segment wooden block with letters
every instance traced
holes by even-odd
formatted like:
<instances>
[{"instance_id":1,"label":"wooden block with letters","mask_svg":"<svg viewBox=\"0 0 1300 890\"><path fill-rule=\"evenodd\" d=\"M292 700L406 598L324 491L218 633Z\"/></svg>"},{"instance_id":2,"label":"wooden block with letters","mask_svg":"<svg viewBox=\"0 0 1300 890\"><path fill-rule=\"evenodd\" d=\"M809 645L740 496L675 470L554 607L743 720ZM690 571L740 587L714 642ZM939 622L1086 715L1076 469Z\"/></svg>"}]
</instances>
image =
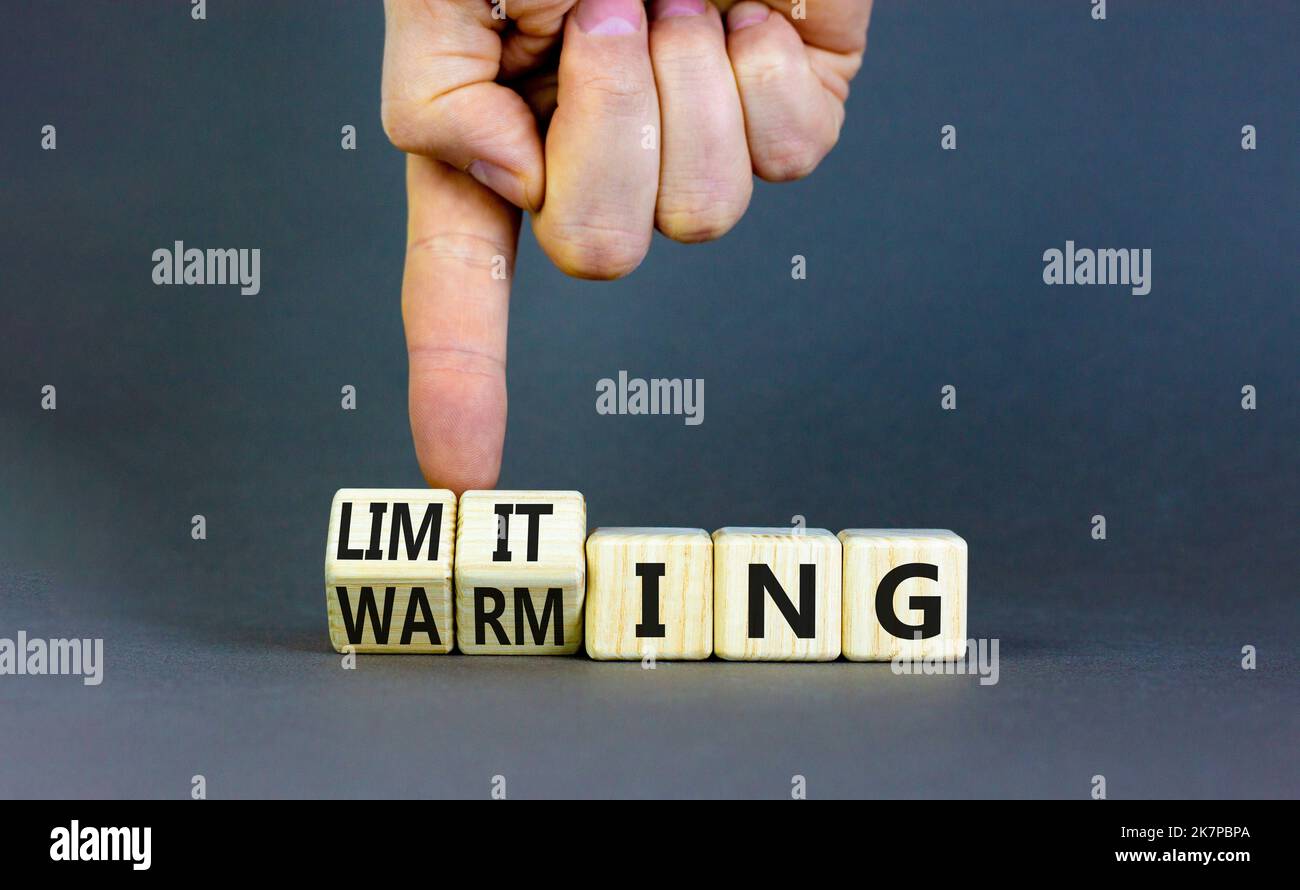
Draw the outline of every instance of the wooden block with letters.
<instances>
[{"instance_id":1,"label":"wooden block with letters","mask_svg":"<svg viewBox=\"0 0 1300 890\"><path fill-rule=\"evenodd\" d=\"M844 551L844 599L843 650L846 657L855 661L932 658L960 658L966 654L967 542L949 530L899 529L847 529L838 534Z\"/></svg>"},{"instance_id":2,"label":"wooden block with letters","mask_svg":"<svg viewBox=\"0 0 1300 890\"><path fill-rule=\"evenodd\" d=\"M585 563L586 514L584 497L577 491L467 491L460 497L456 538L456 610L459 651L469 654L574 654L583 643L583 608L585 593Z\"/></svg>"},{"instance_id":3,"label":"wooden block with letters","mask_svg":"<svg viewBox=\"0 0 1300 890\"><path fill-rule=\"evenodd\" d=\"M330 639L337 651L364 653L448 653L454 645L453 596L452 581L456 496L448 490L410 489L340 489L333 499L326 549L325 578Z\"/></svg>"},{"instance_id":4,"label":"wooden block with letters","mask_svg":"<svg viewBox=\"0 0 1300 890\"><path fill-rule=\"evenodd\" d=\"M587 540L586 649L591 658L603 660L637 660L649 657L668 660L695 660L708 658L713 650L713 543L704 529L676 528L597 528Z\"/></svg>"},{"instance_id":5,"label":"wooden block with letters","mask_svg":"<svg viewBox=\"0 0 1300 890\"><path fill-rule=\"evenodd\" d=\"M836 659L841 653L841 584L842 562L840 541L826 529L815 529L727 527L714 531L714 649L721 658L736 660L782 660L827 661Z\"/></svg>"}]
</instances>

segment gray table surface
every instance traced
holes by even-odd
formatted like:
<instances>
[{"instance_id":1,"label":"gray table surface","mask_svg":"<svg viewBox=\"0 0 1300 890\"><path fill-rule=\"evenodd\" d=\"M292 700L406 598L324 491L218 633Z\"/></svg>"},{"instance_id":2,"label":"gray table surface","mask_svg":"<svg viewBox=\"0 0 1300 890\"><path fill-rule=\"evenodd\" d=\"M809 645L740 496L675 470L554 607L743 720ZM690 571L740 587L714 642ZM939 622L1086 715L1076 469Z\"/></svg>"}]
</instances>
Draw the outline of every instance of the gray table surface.
<instances>
[{"instance_id":1,"label":"gray table surface","mask_svg":"<svg viewBox=\"0 0 1300 890\"><path fill-rule=\"evenodd\" d=\"M1105 775L1108 797L1294 797L1297 793L1297 662L1293 635L1260 633L1254 619L1225 610L1180 609L1181 592L1150 584L1151 603L1137 613L1121 594L1104 592L1105 580L1064 584L1078 604L1017 608L994 606L994 591L977 587L972 606L973 633L1000 632L1000 682L983 686L972 676L894 676L887 665L695 663L597 663L584 658L361 656L352 671L327 647L322 594L312 590L277 609L249 607L239 576L200 591L188 583L157 591L159 602L181 596L207 599L203 606L104 611L105 592L58 585L31 573L4 576L4 625L51 637L70 628L105 639L104 682L91 688L68 676L0 679L6 720L0 722L0 794L11 796L186 797L193 775L204 775L209 797L485 797L500 774L511 797L788 796L793 775L805 776L809 797L1087 797L1095 775ZM1258 670L1241 669L1239 647L1248 640L1259 649ZM1262 616L1279 628L1295 627L1294 607ZM1142 619L1159 621L1160 630L1143 630Z\"/></svg>"}]
</instances>

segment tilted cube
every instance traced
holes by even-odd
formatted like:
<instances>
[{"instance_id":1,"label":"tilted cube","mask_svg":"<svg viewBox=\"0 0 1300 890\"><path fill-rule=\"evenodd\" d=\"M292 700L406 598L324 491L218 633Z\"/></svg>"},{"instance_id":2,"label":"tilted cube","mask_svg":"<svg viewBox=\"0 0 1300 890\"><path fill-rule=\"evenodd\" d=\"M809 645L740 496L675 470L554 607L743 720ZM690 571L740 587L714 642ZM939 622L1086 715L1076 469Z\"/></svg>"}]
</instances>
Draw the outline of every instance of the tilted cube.
<instances>
[{"instance_id":1,"label":"tilted cube","mask_svg":"<svg viewBox=\"0 0 1300 890\"><path fill-rule=\"evenodd\" d=\"M337 651L364 653L448 653L455 643L452 579L456 499L451 491L422 489L340 489L333 499L326 547L325 578L330 639Z\"/></svg>"},{"instance_id":2,"label":"tilted cube","mask_svg":"<svg viewBox=\"0 0 1300 890\"><path fill-rule=\"evenodd\" d=\"M470 654L571 654L579 650L583 637L586 520L584 496L574 491L467 491L460 498L456 539L456 609L459 651Z\"/></svg>"}]
</instances>

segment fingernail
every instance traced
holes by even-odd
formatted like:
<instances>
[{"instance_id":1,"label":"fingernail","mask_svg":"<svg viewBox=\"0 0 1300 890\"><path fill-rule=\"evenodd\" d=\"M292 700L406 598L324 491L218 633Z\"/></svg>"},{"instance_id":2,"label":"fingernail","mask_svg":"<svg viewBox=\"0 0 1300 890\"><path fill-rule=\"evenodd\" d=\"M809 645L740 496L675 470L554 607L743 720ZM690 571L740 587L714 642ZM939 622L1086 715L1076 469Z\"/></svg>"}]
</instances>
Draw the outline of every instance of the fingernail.
<instances>
[{"instance_id":1,"label":"fingernail","mask_svg":"<svg viewBox=\"0 0 1300 890\"><path fill-rule=\"evenodd\" d=\"M490 162L476 160L469 165L467 172L480 183L513 203L520 188L517 178L512 174L503 168Z\"/></svg>"},{"instance_id":2,"label":"fingernail","mask_svg":"<svg viewBox=\"0 0 1300 890\"><path fill-rule=\"evenodd\" d=\"M656 20L666 19L671 17L696 16L704 14L705 10L705 0L654 0L651 9L651 17Z\"/></svg>"},{"instance_id":3,"label":"fingernail","mask_svg":"<svg viewBox=\"0 0 1300 890\"><path fill-rule=\"evenodd\" d=\"M576 13L577 23L583 32L596 35L621 35L635 33L640 30L643 4L640 0L581 0Z\"/></svg>"},{"instance_id":4,"label":"fingernail","mask_svg":"<svg viewBox=\"0 0 1300 890\"><path fill-rule=\"evenodd\" d=\"M728 23L728 30L732 32L738 31L750 26L766 21L770 13L769 8L764 7L745 10L730 17Z\"/></svg>"}]
</instances>

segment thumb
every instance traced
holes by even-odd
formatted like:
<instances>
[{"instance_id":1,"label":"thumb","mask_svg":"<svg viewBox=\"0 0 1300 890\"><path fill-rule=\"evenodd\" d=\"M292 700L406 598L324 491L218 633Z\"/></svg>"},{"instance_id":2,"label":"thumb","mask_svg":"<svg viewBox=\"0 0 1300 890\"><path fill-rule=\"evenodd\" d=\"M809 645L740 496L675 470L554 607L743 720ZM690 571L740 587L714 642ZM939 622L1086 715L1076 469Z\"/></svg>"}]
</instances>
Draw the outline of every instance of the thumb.
<instances>
[{"instance_id":1,"label":"thumb","mask_svg":"<svg viewBox=\"0 0 1300 890\"><path fill-rule=\"evenodd\" d=\"M494 82L500 70L502 45L487 4L444 0L433 3L393 0L386 3L386 28L382 85L382 120L392 144L404 152L428 156L466 172L516 206L534 210L540 208L544 194L544 168L541 142L534 116L525 101L515 91Z\"/></svg>"},{"instance_id":2,"label":"thumb","mask_svg":"<svg viewBox=\"0 0 1300 890\"><path fill-rule=\"evenodd\" d=\"M457 492L494 487L498 476L505 433L507 401L505 372L509 292L521 213L465 174L433 159L412 155L407 158L408 242L402 292L402 303L409 362L409 410L416 455L428 484Z\"/></svg>"}]
</instances>

